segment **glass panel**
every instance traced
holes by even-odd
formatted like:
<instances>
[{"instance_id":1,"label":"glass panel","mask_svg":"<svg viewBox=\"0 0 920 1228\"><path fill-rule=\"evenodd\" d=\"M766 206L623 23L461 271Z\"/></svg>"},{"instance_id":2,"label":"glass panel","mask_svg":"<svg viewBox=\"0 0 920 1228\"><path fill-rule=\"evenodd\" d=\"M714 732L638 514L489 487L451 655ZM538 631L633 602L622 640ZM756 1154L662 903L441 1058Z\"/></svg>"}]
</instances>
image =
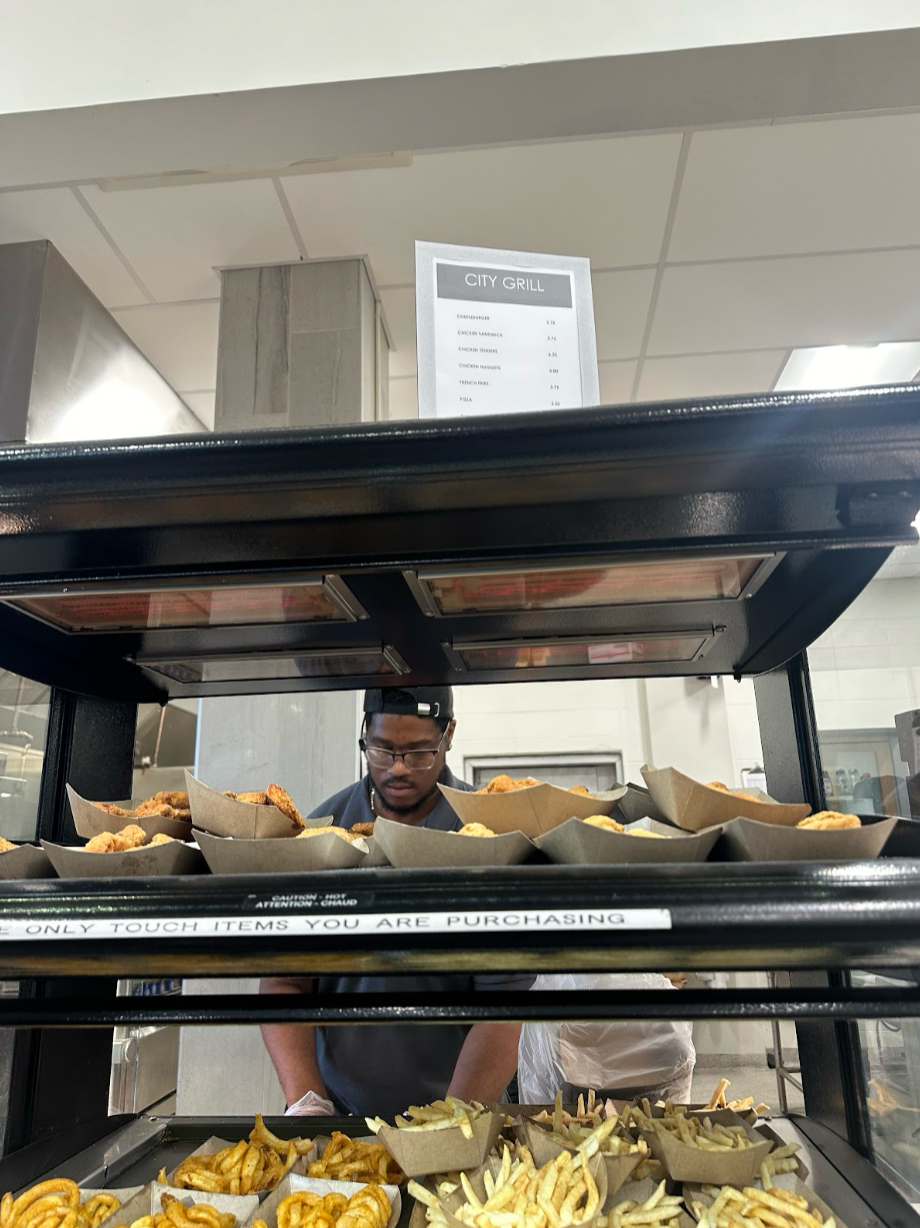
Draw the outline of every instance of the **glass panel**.
<instances>
[{"instance_id":1,"label":"glass panel","mask_svg":"<svg viewBox=\"0 0 920 1228\"><path fill-rule=\"evenodd\" d=\"M282 585L262 585L127 593L99 592L47 595L9 599L7 604L72 631L103 631L288 623L344 620L344 616L319 581L314 583Z\"/></svg>"},{"instance_id":2,"label":"glass panel","mask_svg":"<svg viewBox=\"0 0 920 1228\"><path fill-rule=\"evenodd\" d=\"M689 633L682 637L612 641L600 643L589 643L577 641L527 645L453 645L467 669L473 671L515 668L526 669L617 664L629 664L637 662L691 661L705 642L706 637L700 633Z\"/></svg>"},{"instance_id":3,"label":"glass panel","mask_svg":"<svg viewBox=\"0 0 920 1228\"><path fill-rule=\"evenodd\" d=\"M765 556L698 560L659 560L592 567L471 574L460 576L426 575L420 578L442 614L623 605L683 601L728 599L739 598Z\"/></svg>"},{"instance_id":4,"label":"glass panel","mask_svg":"<svg viewBox=\"0 0 920 1228\"><path fill-rule=\"evenodd\" d=\"M12 841L29 841L35 839L39 806L41 778L50 714L50 688L0 669L0 835Z\"/></svg>"},{"instance_id":5,"label":"glass panel","mask_svg":"<svg viewBox=\"0 0 920 1228\"><path fill-rule=\"evenodd\" d=\"M920 545L897 549L872 582L838 620L808 652L828 808L847 813L891 815L920 818Z\"/></svg>"},{"instance_id":6,"label":"glass panel","mask_svg":"<svg viewBox=\"0 0 920 1228\"><path fill-rule=\"evenodd\" d=\"M396 674L397 670L382 651L369 649L356 653L336 653L270 657L222 658L168 662L139 661L144 668L163 674L180 682L192 684L243 681L251 680L338 677Z\"/></svg>"}]
</instances>

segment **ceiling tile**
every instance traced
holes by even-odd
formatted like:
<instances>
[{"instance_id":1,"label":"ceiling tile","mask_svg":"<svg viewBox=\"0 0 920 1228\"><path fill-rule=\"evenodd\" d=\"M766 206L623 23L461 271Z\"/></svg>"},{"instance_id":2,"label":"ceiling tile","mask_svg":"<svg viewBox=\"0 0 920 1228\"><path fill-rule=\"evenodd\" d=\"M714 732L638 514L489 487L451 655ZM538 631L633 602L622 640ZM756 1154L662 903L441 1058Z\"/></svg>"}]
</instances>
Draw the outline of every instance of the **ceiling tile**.
<instances>
[{"instance_id":1,"label":"ceiling tile","mask_svg":"<svg viewBox=\"0 0 920 1228\"><path fill-rule=\"evenodd\" d=\"M648 350L650 355L906 340L920 340L920 251L867 253L668 267L663 274Z\"/></svg>"},{"instance_id":2,"label":"ceiling tile","mask_svg":"<svg viewBox=\"0 0 920 1228\"><path fill-rule=\"evenodd\" d=\"M394 347L389 354L389 371L391 376L415 375L416 371L416 326L415 287L381 291L380 296L390 333L391 341Z\"/></svg>"},{"instance_id":3,"label":"ceiling tile","mask_svg":"<svg viewBox=\"0 0 920 1228\"><path fill-rule=\"evenodd\" d=\"M98 298L108 307L146 302L146 298L95 224L68 188L0 193L0 244L49 239Z\"/></svg>"},{"instance_id":4,"label":"ceiling tile","mask_svg":"<svg viewBox=\"0 0 920 1228\"><path fill-rule=\"evenodd\" d=\"M299 261L299 252L270 179L226 183L107 192L93 186L82 189L87 200L130 263L159 302L215 297L220 291L219 277L213 269L224 266Z\"/></svg>"},{"instance_id":5,"label":"ceiling tile","mask_svg":"<svg viewBox=\"0 0 920 1228\"><path fill-rule=\"evenodd\" d=\"M286 178L282 181L310 257L369 254L379 285L413 282L415 239L488 247L587 256L597 268L657 262L673 184L681 138L673 134L539 144L417 156L410 167Z\"/></svg>"},{"instance_id":6,"label":"ceiling tile","mask_svg":"<svg viewBox=\"0 0 920 1228\"><path fill-rule=\"evenodd\" d=\"M152 305L114 313L118 322L165 379L178 392L207 390L216 386L216 379L219 302L199 304L185 304L165 306Z\"/></svg>"},{"instance_id":7,"label":"ceiling tile","mask_svg":"<svg viewBox=\"0 0 920 1228\"><path fill-rule=\"evenodd\" d=\"M693 133L669 250L669 260L693 260L920 244L920 212L915 205L920 194L920 161L910 153L920 148L920 114L912 114Z\"/></svg>"},{"instance_id":8,"label":"ceiling tile","mask_svg":"<svg viewBox=\"0 0 920 1228\"><path fill-rule=\"evenodd\" d=\"M600 363L598 368L600 392L600 403L605 406L626 404L630 401L636 366L636 362L632 360L627 361L605 362Z\"/></svg>"},{"instance_id":9,"label":"ceiling tile","mask_svg":"<svg viewBox=\"0 0 920 1228\"><path fill-rule=\"evenodd\" d=\"M592 273L592 279L598 360L633 358L639 354L654 282L655 272L650 269L608 273Z\"/></svg>"},{"instance_id":10,"label":"ceiling tile","mask_svg":"<svg viewBox=\"0 0 920 1228\"><path fill-rule=\"evenodd\" d=\"M389 389L389 403L388 420L407 419L414 419L418 417L417 379L413 378L396 378L390 380Z\"/></svg>"},{"instance_id":11,"label":"ceiling tile","mask_svg":"<svg viewBox=\"0 0 920 1228\"><path fill-rule=\"evenodd\" d=\"M214 390L198 392L186 392L182 394L182 399L186 404L205 426L213 430L215 419L215 400L216 394Z\"/></svg>"},{"instance_id":12,"label":"ceiling tile","mask_svg":"<svg viewBox=\"0 0 920 1228\"><path fill-rule=\"evenodd\" d=\"M770 351L646 359L639 384L637 400L666 400L696 397L769 392L788 350L779 349Z\"/></svg>"}]
</instances>

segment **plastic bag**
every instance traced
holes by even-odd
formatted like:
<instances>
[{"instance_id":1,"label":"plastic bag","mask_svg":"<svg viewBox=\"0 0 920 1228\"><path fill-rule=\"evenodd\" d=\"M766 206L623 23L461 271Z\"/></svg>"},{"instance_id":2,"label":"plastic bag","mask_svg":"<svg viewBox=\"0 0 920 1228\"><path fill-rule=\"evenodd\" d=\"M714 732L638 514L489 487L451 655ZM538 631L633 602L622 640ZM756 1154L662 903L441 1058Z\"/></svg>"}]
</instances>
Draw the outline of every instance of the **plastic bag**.
<instances>
[{"instance_id":1,"label":"plastic bag","mask_svg":"<svg viewBox=\"0 0 920 1228\"><path fill-rule=\"evenodd\" d=\"M696 1058L690 1022L658 1019L643 1021L615 1021L524 1023L520 1037L518 1079L521 1104L551 1103L558 1089L568 1086L608 1092L641 1089L641 1094L687 1102L690 1096L690 1085ZM661 974L538 975L532 988L538 990L576 991L608 989L677 991Z\"/></svg>"}]
</instances>

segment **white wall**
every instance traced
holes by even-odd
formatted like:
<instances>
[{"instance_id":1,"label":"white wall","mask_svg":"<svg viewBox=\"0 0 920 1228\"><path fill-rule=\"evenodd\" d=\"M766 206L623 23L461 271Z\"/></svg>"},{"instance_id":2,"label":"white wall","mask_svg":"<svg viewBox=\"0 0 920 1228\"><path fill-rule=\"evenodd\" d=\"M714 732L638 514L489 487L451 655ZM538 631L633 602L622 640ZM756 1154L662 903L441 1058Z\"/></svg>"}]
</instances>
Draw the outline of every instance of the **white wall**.
<instances>
[{"instance_id":1,"label":"white wall","mask_svg":"<svg viewBox=\"0 0 920 1228\"><path fill-rule=\"evenodd\" d=\"M903 28L920 24L914 0L812 0L807 6L793 0L660 0L652 6L641 0L570 0L565 6L551 0L391 0L386 6L375 0L129 0L0 0L0 114L129 101L556 61Z\"/></svg>"}]
</instances>

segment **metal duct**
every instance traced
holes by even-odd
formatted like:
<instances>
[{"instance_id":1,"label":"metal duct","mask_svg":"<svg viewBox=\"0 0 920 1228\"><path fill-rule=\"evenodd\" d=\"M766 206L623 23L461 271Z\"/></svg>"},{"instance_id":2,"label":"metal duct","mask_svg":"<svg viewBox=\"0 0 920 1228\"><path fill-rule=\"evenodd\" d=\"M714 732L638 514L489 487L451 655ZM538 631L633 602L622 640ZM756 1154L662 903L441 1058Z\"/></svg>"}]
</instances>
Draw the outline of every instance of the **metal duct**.
<instances>
[{"instance_id":1,"label":"metal duct","mask_svg":"<svg viewBox=\"0 0 920 1228\"><path fill-rule=\"evenodd\" d=\"M0 245L0 442L29 442L38 443L200 433L206 428L154 368L49 241Z\"/></svg>"}]
</instances>

